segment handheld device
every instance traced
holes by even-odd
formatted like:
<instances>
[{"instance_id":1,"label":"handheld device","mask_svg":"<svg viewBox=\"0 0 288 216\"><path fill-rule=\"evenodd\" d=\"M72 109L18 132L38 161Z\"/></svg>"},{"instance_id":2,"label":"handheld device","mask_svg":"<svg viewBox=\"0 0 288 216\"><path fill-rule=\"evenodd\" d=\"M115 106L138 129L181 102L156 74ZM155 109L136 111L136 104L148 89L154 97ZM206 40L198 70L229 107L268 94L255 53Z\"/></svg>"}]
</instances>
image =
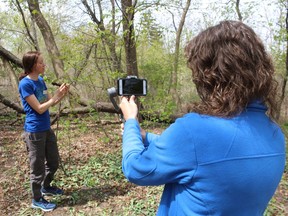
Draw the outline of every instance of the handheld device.
<instances>
[{"instance_id":1,"label":"handheld device","mask_svg":"<svg viewBox=\"0 0 288 216\"><path fill-rule=\"evenodd\" d=\"M117 80L117 88L113 87L107 89L110 101L111 101L117 113L120 114L120 119L124 122L122 111L116 102L115 99L116 96L127 96L129 97L133 95L138 96L146 96L147 92L147 80L145 79L140 79L135 76L127 76L127 78L121 78Z\"/></svg>"},{"instance_id":2,"label":"handheld device","mask_svg":"<svg viewBox=\"0 0 288 216\"><path fill-rule=\"evenodd\" d=\"M145 79L140 79L135 76L129 76L126 78L121 78L117 80L117 94L120 96L133 96L131 95L140 96L146 96L147 92L147 80Z\"/></svg>"}]
</instances>

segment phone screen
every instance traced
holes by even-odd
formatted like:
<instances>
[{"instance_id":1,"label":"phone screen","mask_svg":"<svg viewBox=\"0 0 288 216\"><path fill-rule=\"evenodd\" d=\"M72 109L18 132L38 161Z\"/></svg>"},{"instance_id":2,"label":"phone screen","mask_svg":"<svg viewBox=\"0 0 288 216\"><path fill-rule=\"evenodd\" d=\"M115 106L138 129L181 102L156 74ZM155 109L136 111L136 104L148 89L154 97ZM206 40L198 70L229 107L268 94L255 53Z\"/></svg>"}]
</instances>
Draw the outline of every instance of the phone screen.
<instances>
[{"instance_id":1,"label":"phone screen","mask_svg":"<svg viewBox=\"0 0 288 216\"><path fill-rule=\"evenodd\" d=\"M139 95L137 96L143 95L143 96L147 94L147 82L145 79L141 79L130 78L126 79L119 79L118 82L118 95Z\"/></svg>"}]
</instances>

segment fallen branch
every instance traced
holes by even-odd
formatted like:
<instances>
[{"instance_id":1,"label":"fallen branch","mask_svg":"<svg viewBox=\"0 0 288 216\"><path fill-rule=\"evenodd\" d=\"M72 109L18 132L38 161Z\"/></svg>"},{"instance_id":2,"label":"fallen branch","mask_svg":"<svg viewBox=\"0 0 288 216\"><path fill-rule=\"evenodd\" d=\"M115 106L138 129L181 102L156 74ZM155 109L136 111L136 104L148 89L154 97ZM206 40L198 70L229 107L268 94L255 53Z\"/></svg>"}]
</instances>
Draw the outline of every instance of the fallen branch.
<instances>
[{"instance_id":1,"label":"fallen branch","mask_svg":"<svg viewBox=\"0 0 288 216\"><path fill-rule=\"evenodd\" d=\"M24 112L23 108L18 105L15 103L7 99L1 94L0 95L0 102L6 106L13 109L13 110L17 111L17 113L25 114L24 113Z\"/></svg>"}]
</instances>

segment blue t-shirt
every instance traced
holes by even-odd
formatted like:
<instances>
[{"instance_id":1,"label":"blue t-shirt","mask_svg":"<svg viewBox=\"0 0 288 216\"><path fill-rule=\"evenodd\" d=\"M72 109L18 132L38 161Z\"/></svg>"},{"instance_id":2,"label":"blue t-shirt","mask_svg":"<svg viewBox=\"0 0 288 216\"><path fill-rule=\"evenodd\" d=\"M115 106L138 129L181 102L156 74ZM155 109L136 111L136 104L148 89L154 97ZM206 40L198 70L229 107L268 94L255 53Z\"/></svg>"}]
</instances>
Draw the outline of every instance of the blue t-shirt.
<instances>
[{"instance_id":1,"label":"blue t-shirt","mask_svg":"<svg viewBox=\"0 0 288 216\"><path fill-rule=\"evenodd\" d=\"M148 133L143 144L138 122L134 119L128 119L125 124L123 139L123 156L122 165L123 171L128 180L139 185L158 185L165 184L165 186L157 214L161 216L208 215L212 216L225 215L242 216L247 215L262 216L279 183L284 170L285 162L285 139L280 127L273 122L265 113L268 109L259 101L254 101L239 115L232 118L222 118L194 113L190 113L180 118L160 135Z\"/></svg>"},{"instance_id":2,"label":"blue t-shirt","mask_svg":"<svg viewBox=\"0 0 288 216\"><path fill-rule=\"evenodd\" d=\"M48 98L46 85L42 77L40 76L39 76L37 81L32 80L27 77L25 77L20 81L19 86L19 91L24 110L25 114L26 112L26 117L24 126L24 130L28 132L40 132L45 131L50 129L50 117L48 109L47 111L46 111L42 114L37 113L27 102L25 99L29 96L33 94L34 94L40 104L45 102Z\"/></svg>"}]
</instances>

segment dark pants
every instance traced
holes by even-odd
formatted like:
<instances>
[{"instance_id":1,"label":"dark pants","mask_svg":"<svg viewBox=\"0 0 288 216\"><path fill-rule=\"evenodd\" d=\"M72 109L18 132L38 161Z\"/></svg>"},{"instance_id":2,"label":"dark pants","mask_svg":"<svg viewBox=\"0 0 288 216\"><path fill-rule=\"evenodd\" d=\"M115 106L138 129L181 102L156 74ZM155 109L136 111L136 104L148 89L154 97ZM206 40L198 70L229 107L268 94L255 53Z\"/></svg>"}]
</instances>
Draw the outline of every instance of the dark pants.
<instances>
[{"instance_id":1,"label":"dark pants","mask_svg":"<svg viewBox=\"0 0 288 216\"><path fill-rule=\"evenodd\" d=\"M30 165L30 179L32 194L33 199L38 200L42 196L40 190L41 186L46 187L50 186L50 184L53 179L54 175L57 170L59 166L59 154L58 150L56 137L53 131L51 129L47 131L34 133L30 132L24 132L24 139L26 143L29 155Z\"/></svg>"}]
</instances>

